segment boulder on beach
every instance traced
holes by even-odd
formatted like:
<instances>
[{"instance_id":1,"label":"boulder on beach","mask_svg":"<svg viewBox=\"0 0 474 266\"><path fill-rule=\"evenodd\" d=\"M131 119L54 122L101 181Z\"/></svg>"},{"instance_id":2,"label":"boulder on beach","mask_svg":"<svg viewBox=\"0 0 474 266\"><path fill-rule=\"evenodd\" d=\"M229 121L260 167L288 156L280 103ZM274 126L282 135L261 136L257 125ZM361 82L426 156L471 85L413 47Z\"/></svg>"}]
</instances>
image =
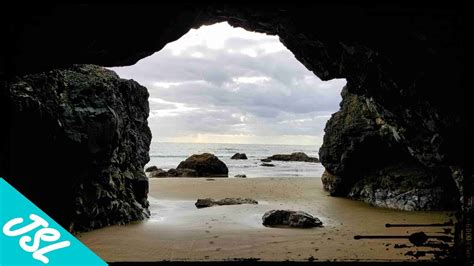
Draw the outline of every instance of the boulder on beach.
<instances>
[{"instance_id":1,"label":"boulder on beach","mask_svg":"<svg viewBox=\"0 0 474 266\"><path fill-rule=\"evenodd\" d=\"M198 199L195 205L198 208L203 208L215 206L230 205L251 204L259 204L256 200L248 198L226 198L219 200L215 200L211 198L206 198L204 199Z\"/></svg>"},{"instance_id":2,"label":"boulder on beach","mask_svg":"<svg viewBox=\"0 0 474 266\"><path fill-rule=\"evenodd\" d=\"M191 156L184 161L179 164L176 170L183 169L191 169L195 171L197 177L228 177L228 169L224 162L223 162L214 155L209 153L205 153L201 154L195 154Z\"/></svg>"},{"instance_id":3,"label":"boulder on beach","mask_svg":"<svg viewBox=\"0 0 474 266\"><path fill-rule=\"evenodd\" d=\"M239 178L246 178L246 175L244 174L237 174L239 175L235 175L234 177Z\"/></svg>"},{"instance_id":4,"label":"boulder on beach","mask_svg":"<svg viewBox=\"0 0 474 266\"><path fill-rule=\"evenodd\" d=\"M295 161L312 162L316 162L316 163L320 162L318 158L314 157L311 157L306 154L302 152L294 152L296 153L286 154L279 154L273 155L267 158L267 160L284 161Z\"/></svg>"},{"instance_id":5,"label":"boulder on beach","mask_svg":"<svg viewBox=\"0 0 474 266\"><path fill-rule=\"evenodd\" d=\"M245 153L238 153L234 154L231 158L232 159L237 159L246 160L248 159Z\"/></svg>"},{"instance_id":6,"label":"boulder on beach","mask_svg":"<svg viewBox=\"0 0 474 266\"><path fill-rule=\"evenodd\" d=\"M158 177L228 177L228 169L226 165L215 156L213 154L205 153L203 154L193 155L180 163L176 169L172 168L166 171L155 166L147 168L148 172L150 172L149 177L153 178Z\"/></svg>"},{"instance_id":7,"label":"boulder on beach","mask_svg":"<svg viewBox=\"0 0 474 266\"><path fill-rule=\"evenodd\" d=\"M160 169L156 166L150 166L149 168L148 166L145 170L145 172L151 172L159 170Z\"/></svg>"},{"instance_id":8,"label":"boulder on beach","mask_svg":"<svg viewBox=\"0 0 474 266\"><path fill-rule=\"evenodd\" d=\"M269 159L262 159L259 161L267 163L273 161Z\"/></svg>"},{"instance_id":9,"label":"boulder on beach","mask_svg":"<svg viewBox=\"0 0 474 266\"><path fill-rule=\"evenodd\" d=\"M285 226L301 228L320 227L322 226L322 222L317 218L307 213L302 211L280 210L272 210L265 213L262 218L263 225L268 226Z\"/></svg>"},{"instance_id":10,"label":"boulder on beach","mask_svg":"<svg viewBox=\"0 0 474 266\"><path fill-rule=\"evenodd\" d=\"M261 166L268 167L274 167L275 165L274 164L266 163L262 163Z\"/></svg>"}]
</instances>

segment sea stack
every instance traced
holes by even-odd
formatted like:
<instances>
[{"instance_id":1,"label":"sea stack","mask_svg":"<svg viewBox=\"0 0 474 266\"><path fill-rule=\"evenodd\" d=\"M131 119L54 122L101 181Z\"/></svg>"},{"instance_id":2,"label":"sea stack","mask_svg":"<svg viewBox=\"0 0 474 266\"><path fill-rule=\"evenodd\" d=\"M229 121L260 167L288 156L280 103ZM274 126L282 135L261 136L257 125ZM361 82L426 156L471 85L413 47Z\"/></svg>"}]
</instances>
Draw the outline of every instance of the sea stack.
<instances>
[{"instance_id":1,"label":"sea stack","mask_svg":"<svg viewBox=\"0 0 474 266\"><path fill-rule=\"evenodd\" d=\"M198 177L228 177L228 169L224 162L222 162L219 158L212 154L208 153L204 153L202 154L195 154L191 156L184 161L183 161L178 165L177 169L184 169L182 168L191 169L196 171Z\"/></svg>"}]
</instances>

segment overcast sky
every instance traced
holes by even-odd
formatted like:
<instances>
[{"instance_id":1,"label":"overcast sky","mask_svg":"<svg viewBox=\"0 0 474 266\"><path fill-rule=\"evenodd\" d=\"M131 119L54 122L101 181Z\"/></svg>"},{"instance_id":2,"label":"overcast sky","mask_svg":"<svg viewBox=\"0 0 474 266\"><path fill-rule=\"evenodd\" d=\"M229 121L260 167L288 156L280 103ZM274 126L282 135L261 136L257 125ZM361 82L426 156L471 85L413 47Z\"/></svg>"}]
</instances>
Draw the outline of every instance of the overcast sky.
<instances>
[{"instance_id":1,"label":"overcast sky","mask_svg":"<svg viewBox=\"0 0 474 266\"><path fill-rule=\"evenodd\" d=\"M301 64L288 49L281 44L277 36L272 36L247 31L241 28L234 28L226 23L220 23L191 30L180 39L167 45L164 49L137 62L134 66L111 68L123 78L135 80L149 89L150 115L149 122L154 142L196 142L231 143L288 144L321 145L324 127L331 114L339 110L340 92L346 81L342 79L323 82Z\"/></svg>"}]
</instances>

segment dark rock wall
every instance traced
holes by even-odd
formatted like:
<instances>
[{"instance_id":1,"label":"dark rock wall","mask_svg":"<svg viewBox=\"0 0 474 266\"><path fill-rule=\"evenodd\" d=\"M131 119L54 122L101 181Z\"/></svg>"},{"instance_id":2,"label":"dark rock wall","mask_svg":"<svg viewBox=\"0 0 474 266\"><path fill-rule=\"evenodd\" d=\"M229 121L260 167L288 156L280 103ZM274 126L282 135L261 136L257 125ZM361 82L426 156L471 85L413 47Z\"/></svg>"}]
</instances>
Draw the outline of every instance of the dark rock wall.
<instances>
[{"instance_id":1,"label":"dark rock wall","mask_svg":"<svg viewBox=\"0 0 474 266\"><path fill-rule=\"evenodd\" d=\"M84 231L113 224L124 223L145 218L148 214L148 181L142 168L149 160L148 154L151 135L147 122L149 110L147 89L132 81L120 79L114 72L94 65L76 65L63 70L56 70L14 78L6 83L6 95L9 102L9 122L3 125L9 132L9 154L6 158L8 169L2 168L2 176L64 226L72 231Z\"/></svg>"},{"instance_id":2,"label":"dark rock wall","mask_svg":"<svg viewBox=\"0 0 474 266\"><path fill-rule=\"evenodd\" d=\"M354 199L362 200L376 206L407 210L451 210L460 204L460 195L449 169L431 168L423 164L410 154L409 150L397 139L396 131L384 120L383 115L374 108L368 98L349 93L347 88L343 88L342 95L341 110L332 115L326 126L323 145L320 150L320 155L327 172L322 179L324 186L333 196L348 196Z\"/></svg>"}]
</instances>

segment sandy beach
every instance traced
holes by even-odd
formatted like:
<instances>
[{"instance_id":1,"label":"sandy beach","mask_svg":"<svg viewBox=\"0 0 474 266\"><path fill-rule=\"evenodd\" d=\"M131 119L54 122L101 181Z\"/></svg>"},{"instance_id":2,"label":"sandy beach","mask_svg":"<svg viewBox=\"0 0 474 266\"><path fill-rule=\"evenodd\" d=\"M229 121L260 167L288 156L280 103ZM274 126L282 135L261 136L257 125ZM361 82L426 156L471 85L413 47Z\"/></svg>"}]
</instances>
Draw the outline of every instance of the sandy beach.
<instances>
[{"instance_id":1,"label":"sandy beach","mask_svg":"<svg viewBox=\"0 0 474 266\"><path fill-rule=\"evenodd\" d=\"M150 190L149 195L151 219L122 226L113 226L77 235L80 240L107 262L128 261L197 260L206 261L246 259L252 258L264 261L299 260L339 261L354 260L372 261L387 260L397 261L404 260L414 260L414 257L405 255L408 251L433 251L428 247L415 247L406 239L367 239L355 240L353 235L408 235L422 230L429 236L442 235L443 227L399 227L385 228L386 223L414 224L443 223L455 218L444 212L410 212L385 209L371 207L364 203L330 196L323 190L320 178L216 178L212 179L200 178L172 178L150 179ZM317 217L324 223L324 227L308 229L270 228L263 226L261 218L265 212L274 209L288 209L305 211ZM245 205L221 206L199 209L194 206L196 199L208 197L218 199L229 197L249 197L258 201L259 205ZM433 255L428 252L418 260L432 259ZM396 244L408 246L403 248L395 248Z\"/></svg>"}]
</instances>

